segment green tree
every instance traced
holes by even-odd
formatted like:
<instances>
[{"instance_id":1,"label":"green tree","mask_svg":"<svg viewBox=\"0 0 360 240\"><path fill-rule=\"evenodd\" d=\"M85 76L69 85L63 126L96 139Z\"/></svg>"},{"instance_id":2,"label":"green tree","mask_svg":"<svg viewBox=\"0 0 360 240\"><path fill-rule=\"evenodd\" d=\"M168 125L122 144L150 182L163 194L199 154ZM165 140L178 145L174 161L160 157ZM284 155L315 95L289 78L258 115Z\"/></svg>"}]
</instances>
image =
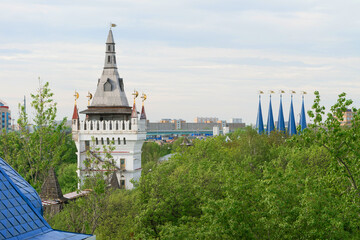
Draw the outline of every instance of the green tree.
<instances>
[{"instance_id":1,"label":"green tree","mask_svg":"<svg viewBox=\"0 0 360 240\"><path fill-rule=\"evenodd\" d=\"M67 163L72 163L76 162L76 149L67 128L65 127L66 117L60 123L56 123L55 120L57 111L56 104L53 99L53 94L49 88L49 84L47 81L44 85L40 84L36 94L31 94L31 105L35 111L34 124L34 131L30 133L29 124L29 120L23 106L20 106L20 115L18 122L20 129L19 133L6 134L1 136L0 155L13 167L14 167L38 192L46 176L50 166L58 169L61 164Z\"/></svg>"}]
</instances>

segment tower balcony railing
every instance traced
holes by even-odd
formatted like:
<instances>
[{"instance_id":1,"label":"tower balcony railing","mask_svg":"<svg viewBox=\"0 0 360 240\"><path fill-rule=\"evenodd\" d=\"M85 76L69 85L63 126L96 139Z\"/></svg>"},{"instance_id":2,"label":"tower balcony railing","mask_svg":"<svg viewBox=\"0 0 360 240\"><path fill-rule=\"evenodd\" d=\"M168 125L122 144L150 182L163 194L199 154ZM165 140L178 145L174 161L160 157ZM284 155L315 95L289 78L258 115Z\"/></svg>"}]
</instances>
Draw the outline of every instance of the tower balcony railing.
<instances>
[{"instance_id":1,"label":"tower balcony railing","mask_svg":"<svg viewBox=\"0 0 360 240\"><path fill-rule=\"evenodd\" d=\"M96 120L82 120L84 121L80 121L79 127L80 128L76 130L85 131L130 131L132 130L131 121L129 120L123 121L125 120L102 120L104 121Z\"/></svg>"}]
</instances>

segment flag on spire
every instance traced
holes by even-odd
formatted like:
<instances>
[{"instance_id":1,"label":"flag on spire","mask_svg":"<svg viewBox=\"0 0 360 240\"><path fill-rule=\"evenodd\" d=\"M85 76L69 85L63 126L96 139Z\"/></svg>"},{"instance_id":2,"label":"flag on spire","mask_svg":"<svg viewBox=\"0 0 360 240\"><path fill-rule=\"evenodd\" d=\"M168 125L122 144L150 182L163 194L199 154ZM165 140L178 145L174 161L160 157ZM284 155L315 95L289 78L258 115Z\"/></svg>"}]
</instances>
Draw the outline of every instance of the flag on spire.
<instances>
[{"instance_id":1,"label":"flag on spire","mask_svg":"<svg viewBox=\"0 0 360 240\"><path fill-rule=\"evenodd\" d=\"M302 97L302 105L300 117L300 121L299 125L301 126L301 131L303 131L306 127L307 129L306 117L304 103L304 94Z\"/></svg>"},{"instance_id":2,"label":"flag on spire","mask_svg":"<svg viewBox=\"0 0 360 240\"><path fill-rule=\"evenodd\" d=\"M280 94L280 104L278 118L277 126L277 130L285 133L285 125L283 113L282 98L282 94Z\"/></svg>"},{"instance_id":3,"label":"flag on spire","mask_svg":"<svg viewBox=\"0 0 360 240\"><path fill-rule=\"evenodd\" d=\"M288 128L287 130L289 135L291 136L297 134L295 120L293 106L293 97L291 94L291 102L289 115Z\"/></svg>"},{"instance_id":4,"label":"flag on spire","mask_svg":"<svg viewBox=\"0 0 360 240\"><path fill-rule=\"evenodd\" d=\"M271 94L270 96L269 108L268 115L267 126L266 133L269 134L270 134L272 130L273 132L275 127L274 125L273 114L271 100Z\"/></svg>"},{"instance_id":5,"label":"flag on spire","mask_svg":"<svg viewBox=\"0 0 360 240\"><path fill-rule=\"evenodd\" d=\"M262 115L261 102L261 95L259 95L259 102L258 111L256 125L257 130L259 134L262 134L264 132L263 119Z\"/></svg>"}]
</instances>

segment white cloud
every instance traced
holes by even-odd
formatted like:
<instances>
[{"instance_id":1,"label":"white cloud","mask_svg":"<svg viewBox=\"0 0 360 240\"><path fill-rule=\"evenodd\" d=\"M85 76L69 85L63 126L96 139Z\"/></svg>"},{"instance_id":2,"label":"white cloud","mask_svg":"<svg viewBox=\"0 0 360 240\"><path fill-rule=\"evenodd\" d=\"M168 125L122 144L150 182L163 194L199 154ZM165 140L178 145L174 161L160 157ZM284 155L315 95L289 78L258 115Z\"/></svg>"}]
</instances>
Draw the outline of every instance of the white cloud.
<instances>
[{"instance_id":1,"label":"white cloud","mask_svg":"<svg viewBox=\"0 0 360 240\"><path fill-rule=\"evenodd\" d=\"M128 98L134 88L147 93L149 97L146 104L148 118L155 120L168 117L192 120L197 116L216 116L222 119L241 117L248 123L254 123L256 118L258 90L280 89L312 92L317 89L323 94L327 106L335 102L338 93L345 91L358 102L360 51L358 47L360 19L356 11L360 4L355 1L349 1L349 5L341 4L334 1L251 1L180 1L86 1L5 1L0 2L0 60L1 98L8 102L15 114L18 102L22 101L23 96L35 91L38 77L50 82L59 106L59 116L71 117L73 106L73 92L76 88L81 94L79 102L81 108L85 108L87 103L85 96L88 90L94 92L97 80L101 73L103 64L107 25L111 21L119 25L113 30L116 42L119 72L124 79ZM273 97L273 111L277 119L278 96ZM263 115L267 116L267 97L263 97ZM300 97L296 95L295 110L300 112ZM305 100L307 108L311 107L312 97L310 93ZM289 95L284 97L284 110L287 115Z\"/></svg>"}]
</instances>

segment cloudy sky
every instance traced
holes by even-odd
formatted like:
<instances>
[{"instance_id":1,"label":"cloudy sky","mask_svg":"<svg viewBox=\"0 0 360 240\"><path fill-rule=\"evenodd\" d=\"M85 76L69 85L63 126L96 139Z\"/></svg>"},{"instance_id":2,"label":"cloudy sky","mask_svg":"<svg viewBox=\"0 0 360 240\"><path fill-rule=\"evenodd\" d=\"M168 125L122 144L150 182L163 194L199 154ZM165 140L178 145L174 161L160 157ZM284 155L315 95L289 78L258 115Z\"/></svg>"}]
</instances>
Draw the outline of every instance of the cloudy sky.
<instances>
[{"instance_id":1,"label":"cloudy sky","mask_svg":"<svg viewBox=\"0 0 360 240\"><path fill-rule=\"evenodd\" d=\"M59 118L71 117L74 103L73 95L75 89L80 93L79 106L82 110L87 106L86 91L95 92L97 80L101 75L104 59L105 44L110 22L118 24L113 30L117 51L117 60L120 76L124 79L127 96L129 100L134 89L148 94L146 105L148 119L155 121L165 118L181 118L191 122L196 116L207 116L227 120L235 117L242 118L248 124L255 123L258 103L258 90L279 92L280 88L288 92L284 96L284 111L286 120L290 102L289 90L306 91L306 108L310 109L315 89L320 91L324 105L328 107L335 102L339 93L344 92L359 106L360 94L360 0L339 1L327 0L253 0L249 1L233 0L183 0L179 1L159 0L55 0L48 1L21 0L0 0L0 98L9 104L16 119L18 115L17 106L25 94L30 101L30 94L36 91L39 75L43 82L49 81L57 102ZM273 111L277 120L279 94L274 94L273 99ZM301 96L297 93L294 97L295 112L300 113ZM268 94L263 97L263 114L266 119L269 101Z\"/></svg>"}]
</instances>

